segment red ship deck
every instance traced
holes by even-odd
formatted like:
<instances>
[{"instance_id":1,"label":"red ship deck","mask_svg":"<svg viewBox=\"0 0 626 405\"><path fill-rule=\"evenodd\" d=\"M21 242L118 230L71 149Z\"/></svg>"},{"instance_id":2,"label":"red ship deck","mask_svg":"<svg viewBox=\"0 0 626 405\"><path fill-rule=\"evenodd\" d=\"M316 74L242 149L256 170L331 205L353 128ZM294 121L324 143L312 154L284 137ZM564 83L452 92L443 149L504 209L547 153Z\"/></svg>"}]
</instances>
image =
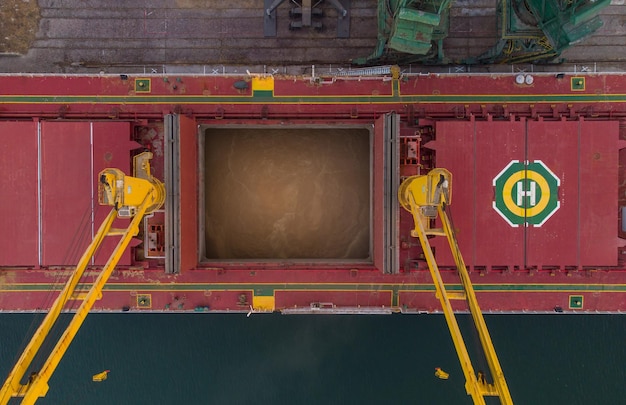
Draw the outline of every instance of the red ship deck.
<instances>
[{"instance_id":1,"label":"red ship deck","mask_svg":"<svg viewBox=\"0 0 626 405\"><path fill-rule=\"evenodd\" d=\"M166 202L165 211L146 219L146 225L120 263L94 309L101 311L280 311L284 313L414 313L438 311L439 305L417 241L411 237L412 219L393 198L402 177L444 166L453 173L452 211L455 229L483 311L488 312L618 312L626 310L626 271L621 210L626 204L625 154L626 80L622 74L535 75L531 85L517 85L514 75L408 75L368 77L242 76L94 76L4 75L0 101L0 169L1 205L0 308L4 311L33 311L48 308L52 291L58 291L105 214L97 204L96 173L108 166L130 171L132 154L145 147L154 153L153 173L180 191ZM432 241L449 290L461 289L441 241ZM86 287L94 278L110 245L103 248L82 281ZM178 236L170 246L163 240L171 224ZM227 223L224 212L236 214Z\"/></svg>"}]
</instances>

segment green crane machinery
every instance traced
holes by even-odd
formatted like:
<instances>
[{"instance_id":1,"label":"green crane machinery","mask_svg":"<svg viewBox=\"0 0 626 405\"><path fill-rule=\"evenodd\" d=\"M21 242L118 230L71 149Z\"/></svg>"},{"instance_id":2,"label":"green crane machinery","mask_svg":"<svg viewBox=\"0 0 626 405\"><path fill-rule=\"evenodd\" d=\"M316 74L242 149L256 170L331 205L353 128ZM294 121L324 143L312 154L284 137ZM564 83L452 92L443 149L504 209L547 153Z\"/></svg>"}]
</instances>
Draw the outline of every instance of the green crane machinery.
<instances>
[{"instance_id":1,"label":"green crane machinery","mask_svg":"<svg viewBox=\"0 0 626 405\"><path fill-rule=\"evenodd\" d=\"M377 9L378 21L378 41L374 52L366 57L354 59L352 63L356 65L399 64L421 63L426 64L447 64L451 63L468 64L561 62L559 58L562 51L590 35L603 25L598 14L601 10L610 4L610 0L498 0L496 4L496 27L500 37L492 47L484 53L462 60L451 60L445 56L444 41L450 30L450 14L451 0L379 0Z\"/></svg>"}]
</instances>

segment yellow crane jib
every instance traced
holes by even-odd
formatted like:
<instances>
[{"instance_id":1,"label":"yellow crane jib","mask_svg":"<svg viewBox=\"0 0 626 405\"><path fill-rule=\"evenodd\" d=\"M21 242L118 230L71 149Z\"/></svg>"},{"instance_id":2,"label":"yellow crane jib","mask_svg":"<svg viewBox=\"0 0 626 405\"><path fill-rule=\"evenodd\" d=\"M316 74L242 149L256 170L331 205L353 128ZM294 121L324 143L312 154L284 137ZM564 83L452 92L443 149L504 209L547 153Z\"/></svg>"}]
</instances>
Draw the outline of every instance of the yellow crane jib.
<instances>
[{"instance_id":1,"label":"yellow crane jib","mask_svg":"<svg viewBox=\"0 0 626 405\"><path fill-rule=\"evenodd\" d=\"M37 399L47 394L49 380L93 305L100 295L104 286L131 240L139 231L139 226L144 215L152 212L163 205L165 198L165 188L162 182L152 176L150 172L150 161L152 153L144 152L134 157L134 176L127 176L119 169L106 169L99 173L99 204L111 206L111 210L97 232L44 319L26 347L0 390L0 405L6 405L12 397L22 397L21 404L26 405L34 404ZM119 237L118 243L108 259L63 333L41 367L31 372L25 377L27 372L63 309L72 296L76 296L76 288L93 256L105 238L112 236ZM128 226L122 229L111 228L116 217L130 219Z\"/></svg>"},{"instance_id":2,"label":"yellow crane jib","mask_svg":"<svg viewBox=\"0 0 626 405\"><path fill-rule=\"evenodd\" d=\"M436 290L436 295L440 302L466 381L465 387L475 404L485 404L485 397L489 396L498 397L502 405L513 405L512 399L501 367L498 359L457 242L446 208L451 203L452 189L452 175L447 169L437 168L424 175L412 176L405 179L398 189L399 204L413 215L415 226L411 233L413 237L419 238ZM461 299L466 301L479 337L493 383L487 382L485 374L481 371L475 372L472 364L451 304L451 299ZM462 293L447 292L427 236L443 236L447 238L463 289ZM441 229L433 226L438 215L441 223Z\"/></svg>"}]
</instances>

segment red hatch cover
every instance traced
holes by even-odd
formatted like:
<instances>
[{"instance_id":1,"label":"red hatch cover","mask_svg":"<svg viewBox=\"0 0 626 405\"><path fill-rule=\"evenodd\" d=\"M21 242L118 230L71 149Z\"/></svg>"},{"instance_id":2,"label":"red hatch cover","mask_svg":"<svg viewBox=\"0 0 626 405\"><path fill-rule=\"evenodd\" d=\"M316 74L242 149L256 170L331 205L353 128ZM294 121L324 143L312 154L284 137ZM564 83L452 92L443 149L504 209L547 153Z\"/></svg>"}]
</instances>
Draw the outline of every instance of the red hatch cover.
<instances>
[{"instance_id":1,"label":"red hatch cover","mask_svg":"<svg viewBox=\"0 0 626 405\"><path fill-rule=\"evenodd\" d=\"M0 122L0 134L2 134L2 146L0 150L0 198L0 243L1 247L0 266L31 266L37 264L39 244L38 237L38 187L37 122Z\"/></svg>"},{"instance_id":2,"label":"red hatch cover","mask_svg":"<svg viewBox=\"0 0 626 405\"><path fill-rule=\"evenodd\" d=\"M436 150L437 166L449 169L453 175L453 197L451 212L460 246L467 264L471 267L505 267L510 269L527 267L552 268L617 265L617 240L618 121L591 122L581 121L441 121L436 124L436 140L430 144ZM440 238L431 241L437 252L438 263L442 266L454 265L445 241Z\"/></svg>"},{"instance_id":3,"label":"red hatch cover","mask_svg":"<svg viewBox=\"0 0 626 405\"><path fill-rule=\"evenodd\" d=\"M41 128L42 202L42 266L75 265L110 209L99 206L97 200L97 174L106 167L116 167L129 174L131 173L130 160L130 124L126 122L56 122L44 121ZM116 244L116 240L110 239L104 241L96 257L96 264L104 264L105 260ZM130 265L130 253L126 251L118 264L123 265ZM126 227L123 223L115 222L114 227Z\"/></svg>"},{"instance_id":4,"label":"red hatch cover","mask_svg":"<svg viewBox=\"0 0 626 405\"><path fill-rule=\"evenodd\" d=\"M76 264L108 211L108 207L100 207L97 202L97 175L104 167L117 167L130 174L130 150L138 145L130 141L130 122L44 121L40 122L0 122L0 131L3 135L3 147L0 152L0 169L8 175L0 176L3 198L0 218L3 251L11 253L0 256L0 266L63 266ZM106 239L95 260L95 264L103 264L117 241ZM122 265L130 265L130 253L126 252L120 261ZM119 222L116 227L125 226Z\"/></svg>"}]
</instances>

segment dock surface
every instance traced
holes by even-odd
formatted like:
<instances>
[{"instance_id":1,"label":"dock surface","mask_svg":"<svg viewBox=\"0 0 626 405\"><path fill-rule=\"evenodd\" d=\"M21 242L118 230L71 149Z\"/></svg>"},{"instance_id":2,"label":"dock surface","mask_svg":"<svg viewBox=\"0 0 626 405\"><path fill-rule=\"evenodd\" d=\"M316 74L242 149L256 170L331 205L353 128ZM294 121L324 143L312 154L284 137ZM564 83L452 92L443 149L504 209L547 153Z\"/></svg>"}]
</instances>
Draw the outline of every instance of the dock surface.
<instances>
[{"instance_id":1,"label":"dock surface","mask_svg":"<svg viewBox=\"0 0 626 405\"><path fill-rule=\"evenodd\" d=\"M210 73L221 66L260 66L271 67L318 64L323 65L348 65L351 59L369 55L376 45L376 0L351 0L350 38L337 38L337 11L328 3L322 3L324 29L320 31L308 27L298 30L289 30L290 2L285 2L277 10L277 37L264 37L263 2L258 0L244 0L233 3L216 0L147 0L130 2L122 0L87 0L78 2L71 0L5 0L0 8L0 72L32 72L73 73L102 70L107 72L144 70L161 74L166 66L206 66ZM454 1L450 19L450 34L444 43L445 54L454 61L480 54L490 48L498 38L496 26L496 0ZM615 0L600 13L605 25L595 34L564 52L563 57L570 63L600 63L619 70L626 57L623 48L626 44L626 7L623 0Z\"/></svg>"}]
</instances>

